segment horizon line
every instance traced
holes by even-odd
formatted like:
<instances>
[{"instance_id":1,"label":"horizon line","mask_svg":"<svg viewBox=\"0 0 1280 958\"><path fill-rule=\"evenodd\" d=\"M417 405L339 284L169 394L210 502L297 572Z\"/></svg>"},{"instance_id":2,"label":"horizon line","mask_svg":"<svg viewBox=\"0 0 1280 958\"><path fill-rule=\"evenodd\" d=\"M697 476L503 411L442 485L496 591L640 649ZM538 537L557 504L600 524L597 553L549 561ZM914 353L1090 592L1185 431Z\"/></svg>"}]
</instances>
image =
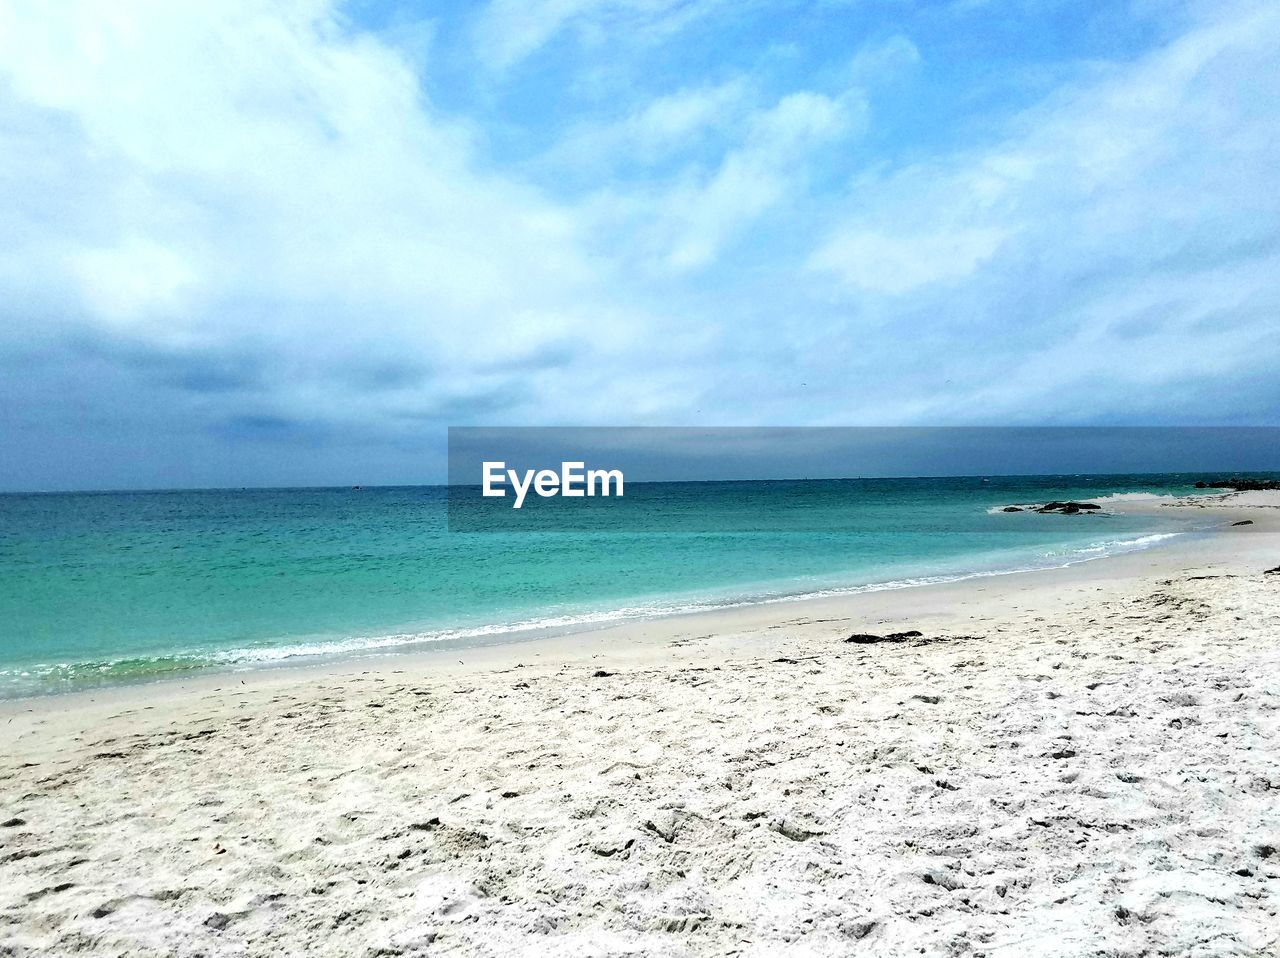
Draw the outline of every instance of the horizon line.
<instances>
[{"instance_id":1,"label":"horizon line","mask_svg":"<svg viewBox=\"0 0 1280 958\"><path fill-rule=\"evenodd\" d=\"M1090 478L1152 476L1212 476L1216 478L1232 478L1256 475L1280 475L1279 466L1273 469L1195 470L1163 470L1100 472L1047 472L1005 473L996 472L953 474L947 473L904 475L816 476L654 479L626 479L628 485L686 484L692 483L801 482L843 482L942 479L1013 479L1059 477L1085 477ZM80 489L0 489L0 496L123 495L151 495L209 492L360 491L366 490L480 488L480 482L458 483L375 483L296 485L165 486L147 487Z\"/></svg>"}]
</instances>

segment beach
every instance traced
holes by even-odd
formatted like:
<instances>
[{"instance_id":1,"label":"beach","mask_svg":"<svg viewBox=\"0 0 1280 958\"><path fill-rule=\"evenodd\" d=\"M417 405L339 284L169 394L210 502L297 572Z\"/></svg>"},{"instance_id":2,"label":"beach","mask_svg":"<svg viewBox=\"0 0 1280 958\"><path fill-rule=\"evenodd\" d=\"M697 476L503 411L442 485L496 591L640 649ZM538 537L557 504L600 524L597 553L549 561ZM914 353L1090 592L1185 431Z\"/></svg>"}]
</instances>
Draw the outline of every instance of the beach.
<instances>
[{"instance_id":1,"label":"beach","mask_svg":"<svg viewBox=\"0 0 1280 958\"><path fill-rule=\"evenodd\" d=\"M1272 955L1280 951L1280 577L1280 494L1241 493L1119 503L1117 509L1193 509L1218 521L1212 532L1152 549L1056 569L647 620L520 644L397 655L295 669L262 669L0 702L0 954L171 955Z\"/></svg>"}]
</instances>

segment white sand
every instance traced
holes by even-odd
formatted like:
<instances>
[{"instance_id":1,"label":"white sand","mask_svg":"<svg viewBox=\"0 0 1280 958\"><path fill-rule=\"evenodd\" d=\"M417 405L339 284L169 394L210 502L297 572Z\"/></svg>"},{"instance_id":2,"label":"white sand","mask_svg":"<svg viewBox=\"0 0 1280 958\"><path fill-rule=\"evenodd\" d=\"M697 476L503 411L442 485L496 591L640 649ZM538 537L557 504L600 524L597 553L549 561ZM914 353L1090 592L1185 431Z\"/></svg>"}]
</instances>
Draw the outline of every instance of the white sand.
<instances>
[{"instance_id":1,"label":"white sand","mask_svg":"<svg viewBox=\"0 0 1280 958\"><path fill-rule=\"evenodd\" d=\"M1049 572L643 623L560 640L464 654L404 656L332 668L218 677L0 706L0 954L250 955L1277 955L1280 945L1280 576L1261 572L1280 563L1280 497L1256 494L1176 504L1255 521L1200 541ZM925 638L896 644L846 645L850 632L919 628Z\"/></svg>"}]
</instances>

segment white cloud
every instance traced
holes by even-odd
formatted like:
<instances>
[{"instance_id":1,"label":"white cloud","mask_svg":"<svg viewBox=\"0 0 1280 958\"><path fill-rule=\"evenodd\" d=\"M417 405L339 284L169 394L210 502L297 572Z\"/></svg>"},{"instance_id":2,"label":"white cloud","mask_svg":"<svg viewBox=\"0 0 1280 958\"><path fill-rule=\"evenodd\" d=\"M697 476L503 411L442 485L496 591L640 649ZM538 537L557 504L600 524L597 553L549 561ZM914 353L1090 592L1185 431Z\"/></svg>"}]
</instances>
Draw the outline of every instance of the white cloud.
<instances>
[{"instance_id":1,"label":"white cloud","mask_svg":"<svg viewBox=\"0 0 1280 958\"><path fill-rule=\"evenodd\" d=\"M851 62L848 71L851 82L858 84L873 84L899 76L920 64L922 58L917 45L908 38L900 33L881 40L869 42L857 51Z\"/></svg>"},{"instance_id":2,"label":"white cloud","mask_svg":"<svg viewBox=\"0 0 1280 958\"><path fill-rule=\"evenodd\" d=\"M960 279L970 274L993 255L1007 235L1003 231L992 229L960 229L915 236L895 236L872 232L855 232L838 235L814 253L810 261L810 268L834 272L850 285L874 292L897 294L939 281Z\"/></svg>"},{"instance_id":3,"label":"white cloud","mask_svg":"<svg viewBox=\"0 0 1280 958\"><path fill-rule=\"evenodd\" d=\"M721 0L491 0L478 17L474 33L479 54L492 70L503 71L510 69L536 52L560 33L571 28L588 44L601 41L640 43L656 41L677 31L724 5Z\"/></svg>"},{"instance_id":4,"label":"white cloud","mask_svg":"<svg viewBox=\"0 0 1280 958\"><path fill-rule=\"evenodd\" d=\"M702 270L717 262L722 253L745 235L762 216L803 191L814 152L855 132L864 117L865 107L856 89L832 96L810 91L796 91L741 115L729 145L708 169L696 162L686 166L674 180L654 186L607 190L593 197L587 208L597 233L610 237L619 257L661 272L685 273Z\"/></svg>"},{"instance_id":5,"label":"white cloud","mask_svg":"<svg viewBox=\"0 0 1280 958\"><path fill-rule=\"evenodd\" d=\"M111 248L88 249L72 254L71 273L77 277L91 314L108 322L132 325L152 319L161 320L183 310L196 278L196 270L171 249L148 241L127 240ZM165 335L162 327L158 334Z\"/></svg>"},{"instance_id":6,"label":"white cloud","mask_svg":"<svg viewBox=\"0 0 1280 958\"><path fill-rule=\"evenodd\" d=\"M785 96L775 106L755 117L745 142L725 157L717 170L706 180L678 190L667 199L667 219L659 228L669 234L665 263L676 270L699 268L713 262L722 247L754 219L783 199L798 177L803 175L803 162L811 149L843 133L848 117L842 103L818 94L803 92Z\"/></svg>"},{"instance_id":7,"label":"white cloud","mask_svg":"<svg viewBox=\"0 0 1280 958\"><path fill-rule=\"evenodd\" d=\"M497 69L506 69L522 60L539 48L573 18L601 6L600 0L530 0L524 3L517 0L493 0L482 14L477 30L482 53L491 66Z\"/></svg>"},{"instance_id":8,"label":"white cloud","mask_svg":"<svg viewBox=\"0 0 1280 958\"><path fill-rule=\"evenodd\" d=\"M281 6L244 0L192 7L135 0L113 4L1 5L0 23L0 199L23 225L0 250L8 310L30 310L53 289L67 291L48 321L157 348L256 349L273 358L275 381L244 402L284 415L366 421L380 417L388 395L343 385L343 369L392 355L427 372L401 386L394 402L425 412L455 396L493 389L514 401L522 390L486 370L502 364L567 363L630 338L598 327L600 313L617 312L580 237L574 215L512 179L478 171L467 126L440 116L424 101L413 72L399 55L368 37L348 34L325 2Z\"/></svg>"},{"instance_id":9,"label":"white cloud","mask_svg":"<svg viewBox=\"0 0 1280 958\"><path fill-rule=\"evenodd\" d=\"M549 172L570 169L582 169L598 177L621 165L645 165L657 163L670 156L685 153L700 144L708 133L723 134L741 121L749 93L748 85L739 77L720 84L687 88L650 99L616 120L579 125L537 162L538 168Z\"/></svg>"},{"instance_id":10,"label":"white cloud","mask_svg":"<svg viewBox=\"0 0 1280 958\"><path fill-rule=\"evenodd\" d=\"M1013 122L1009 135L994 145L856 179L808 261L847 325L839 335L856 336L884 363L929 368L934 378L917 386L904 380L896 391L916 419L1000 421L1003 417L1133 417L1212 416L1202 397L1220 389L1217 415L1239 416L1241 395L1221 388L1221 381L1254 382L1261 369L1280 361L1280 340L1273 335L1280 294L1271 280L1280 264L1280 193L1274 189L1280 151L1280 10L1272 4L1242 3L1206 10L1206 19L1163 49L1060 91Z\"/></svg>"}]
</instances>

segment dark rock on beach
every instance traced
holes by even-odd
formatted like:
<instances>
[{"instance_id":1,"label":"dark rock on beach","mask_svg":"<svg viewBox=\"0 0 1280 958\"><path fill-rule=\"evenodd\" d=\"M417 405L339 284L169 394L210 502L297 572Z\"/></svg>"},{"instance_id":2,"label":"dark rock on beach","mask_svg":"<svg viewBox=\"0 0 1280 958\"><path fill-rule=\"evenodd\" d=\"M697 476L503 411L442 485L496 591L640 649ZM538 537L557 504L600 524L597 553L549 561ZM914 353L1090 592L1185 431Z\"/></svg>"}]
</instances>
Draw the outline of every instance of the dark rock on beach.
<instances>
[{"instance_id":1,"label":"dark rock on beach","mask_svg":"<svg viewBox=\"0 0 1280 958\"><path fill-rule=\"evenodd\" d=\"M1002 511L1007 513L1020 512L1024 511L1022 507L1010 505L1003 508Z\"/></svg>"},{"instance_id":2,"label":"dark rock on beach","mask_svg":"<svg viewBox=\"0 0 1280 958\"><path fill-rule=\"evenodd\" d=\"M909 639L922 637L923 633L917 630L908 630L910 631L899 632L882 635L866 633L856 633L843 640L847 643L862 644L892 643L905 641Z\"/></svg>"}]
</instances>

